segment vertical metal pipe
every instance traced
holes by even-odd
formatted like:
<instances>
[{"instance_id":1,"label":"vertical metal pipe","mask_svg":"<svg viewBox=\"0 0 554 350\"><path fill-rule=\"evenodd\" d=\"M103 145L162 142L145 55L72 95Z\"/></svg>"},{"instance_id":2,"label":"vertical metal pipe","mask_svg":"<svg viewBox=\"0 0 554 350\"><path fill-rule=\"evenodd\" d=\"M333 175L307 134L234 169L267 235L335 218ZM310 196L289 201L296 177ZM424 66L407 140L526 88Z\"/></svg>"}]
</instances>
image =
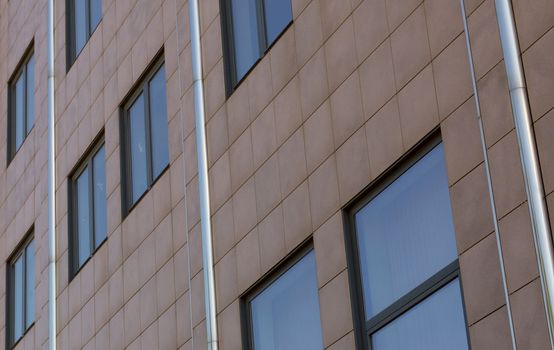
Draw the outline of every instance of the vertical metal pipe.
<instances>
[{"instance_id":1,"label":"vertical metal pipe","mask_svg":"<svg viewBox=\"0 0 554 350\"><path fill-rule=\"evenodd\" d=\"M554 258L551 238L550 225L545 200L545 195L536 146L532 123L532 118L529 106L520 50L512 7L510 0L495 0L496 12L511 101L514 121L522 165L525 185L536 249L543 295L551 345L554 350Z\"/></svg>"},{"instance_id":2,"label":"vertical metal pipe","mask_svg":"<svg viewBox=\"0 0 554 350\"><path fill-rule=\"evenodd\" d=\"M55 174L55 117L54 88L54 0L48 0L48 17L47 40L48 52L47 75L47 93L48 153L48 236L48 346L49 350L56 350L56 249L55 208L56 200L55 187L56 183Z\"/></svg>"},{"instance_id":3,"label":"vertical metal pipe","mask_svg":"<svg viewBox=\"0 0 554 350\"><path fill-rule=\"evenodd\" d=\"M465 7L465 0L460 0L461 11L464 29L470 73L475 103L476 115L479 126L481 147L483 152L485 171L489 195L489 200L493 219L496 242L500 265L502 280L503 290L506 306L512 346L512 349L516 350L517 346L513 321L511 304L507 285L507 281L501 237L499 231L498 218L497 214L489 160L480 105L479 92L478 94L477 81L474 66L471 43Z\"/></svg>"},{"instance_id":4,"label":"vertical metal pipe","mask_svg":"<svg viewBox=\"0 0 554 350\"><path fill-rule=\"evenodd\" d=\"M202 59L200 35L200 20L199 15L198 0L189 0L189 14L191 45L194 100L195 112L195 123L198 171L199 191L200 213L201 220L202 242L205 300L205 304L207 335L207 342L208 350L218 350L218 338L216 312L215 284L212 241L208 173L207 150L206 139L204 99L202 73Z\"/></svg>"}]
</instances>

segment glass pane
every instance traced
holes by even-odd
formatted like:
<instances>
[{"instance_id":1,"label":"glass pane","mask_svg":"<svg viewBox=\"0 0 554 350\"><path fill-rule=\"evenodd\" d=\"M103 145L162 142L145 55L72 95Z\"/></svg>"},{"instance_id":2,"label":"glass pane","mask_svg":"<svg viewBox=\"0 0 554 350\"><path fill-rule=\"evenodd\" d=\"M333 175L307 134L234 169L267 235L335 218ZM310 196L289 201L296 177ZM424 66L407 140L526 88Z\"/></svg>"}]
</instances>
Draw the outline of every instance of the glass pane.
<instances>
[{"instance_id":1,"label":"glass pane","mask_svg":"<svg viewBox=\"0 0 554 350\"><path fill-rule=\"evenodd\" d=\"M153 178L157 178L169 162L168 137L168 123L166 99L165 71L163 65L149 83L150 101L151 134Z\"/></svg>"},{"instance_id":2,"label":"glass pane","mask_svg":"<svg viewBox=\"0 0 554 350\"><path fill-rule=\"evenodd\" d=\"M96 28L100 22L100 21L102 17L102 0L90 0L90 24L91 28L90 29L90 33L92 33Z\"/></svg>"},{"instance_id":3,"label":"glass pane","mask_svg":"<svg viewBox=\"0 0 554 350\"><path fill-rule=\"evenodd\" d=\"M28 134L32 128L34 123L34 70L35 66L34 55L29 60L26 66L27 80L26 88L27 114L27 125L26 134Z\"/></svg>"},{"instance_id":4,"label":"glass pane","mask_svg":"<svg viewBox=\"0 0 554 350\"><path fill-rule=\"evenodd\" d=\"M14 113L15 119L15 131L14 129L15 137L15 150L18 150L22 144L24 140L25 133L24 126L24 114L25 102L24 98L25 92L25 75L26 74L22 73L16 82L15 87L15 109Z\"/></svg>"},{"instance_id":5,"label":"glass pane","mask_svg":"<svg viewBox=\"0 0 554 350\"><path fill-rule=\"evenodd\" d=\"M78 236L77 234L78 246L78 259L79 267L82 266L91 255L90 238L90 210L89 206L90 202L89 195L89 170L87 166L78 178L76 184L77 206L77 228Z\"/></svg>"},{"instance_id":6,"label":"glass pane","mask_svg":"<svg viewBox=\"0 0 554 350\"><path fill-rule=\"evenodd\" d=\"M357 213L355 217L361 266L366 317L370 318L385 308L446 266L457 258L457 251L452 220L447 178L444 162L443 146L439 145L431 151L402 175Z\"/></svg>"},{"instance_id":7,"label":"glass pane","mask_svg":"<svg viewBox=\"0 0 554 350\"><path fill-rule=\"evenodd\" d=\"M319 350L323 349L320 321L320 315L315 263L315 255L313 251L308 254L251 301L252 326L254 349L261 350Z\"/></svg>"},{"instance_id":8,"label":"glass pane","mask_svg":"<svg viewBox=\"0 0 554 350\"><path fill-rule=\"evenodd\" d=\"M238 83L258 59L260 55L259 39L258 34L256 7L256 0L231 0L234 51L236 71L236 79Z\"/></svg>"},{"instance_id":9,"label":"glass pane","mask_svg":"<svg viewBox=\"0 0 554 350\"><path fill-rule=\"evenodd\" d=\"M74 18L75 32L74 30L75 38L75 56L77 56L85 45L87 41L87 21L86 12L87 0L74 0L74 12L75 10Z\"/></svg>"},{"instance_id":10,"label":"glass pane","mask_svg":"<svg viewBox=\"0 0 554 350\"><path fill-rule=\"evenodd\" d=\"M35 309L35 255L34 240L32 240L26 248L26 254L25 252L26 260L26 328L30 327L34 321Z\"/></svg>"},{"instance_id":11,"label":"glass pane","mask_svg":"<svg viewBox=\"0 0 554 350\"><path fill-rule=\"evenodd\" d=\"M400 349L423 350L464 350L469 348L468 344L460 290L459 280L456 279L429 297L389 324L372 335L373 350L395 350Z\"/></svg>"},{"instance_id":12,"label":"glass pane","mask_svg":"<svg viewBox=\"0 0 554 350\"><path fill-rule=\"evenodd\" d=\"M13 295L13 312L14 310L13 319L13 338L14 342L18 340L22 335L24 330L23 321L24 323L24 306L23 302L24 296L24 289L23 254L16 261L13 267L14 278Z\"/></svg>"},{"instance_id":13,"label":"glass pane","mask_svg":"<svg viewBox=\"0 0 554 350\"><path fill-rule=\"evenodd\" d=\"M137 201L147 189L147 167L146 142L144 108L144 98L142 93L141 93L129 110L130 138L131 166L132 190L132 201L133 203Z\"/></svg>"},{"instance_id":14,"label":"glass pane","mask_svg":"<svg viewBox=\"0 0 554 350\"><path fill-rule=\"evenodd\" d=\"M107 210L106 199L107 195L106 190L105 157L105 150L103 145L93 158L94 200L94 217L95 239L95 248L99 246L105 239L107 234L107 229L106 218Z\"/></svg>"},{"instance_id":15,"label":"glass pane","mask_svg":"<svg viewBox=\"0 0 554 350\"><path fill-rule=\"evenodd\" d=\"M271 45L284 29L292 20L292 9L290 0L264 0L265 23L266 27L266 34L268 45Z\"/></svg>"}]
</instances>

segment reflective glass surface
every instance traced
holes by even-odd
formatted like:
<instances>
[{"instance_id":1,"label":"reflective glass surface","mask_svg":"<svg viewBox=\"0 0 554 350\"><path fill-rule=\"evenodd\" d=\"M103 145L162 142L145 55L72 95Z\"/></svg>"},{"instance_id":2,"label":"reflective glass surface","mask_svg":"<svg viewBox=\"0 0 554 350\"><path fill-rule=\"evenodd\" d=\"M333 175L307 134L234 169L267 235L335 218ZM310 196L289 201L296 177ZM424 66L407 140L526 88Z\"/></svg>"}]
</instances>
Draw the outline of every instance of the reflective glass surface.
<instances>
[{"instance_id":1,"label":"reflective glass surface","mask_svg":"<svg viewBox=\"0 0 554 350\"><path fill-rule=\"evenodd\" d=\"M27 108L26 112L27 116L26 134L28 134L32 128L34 123L34 69L35 63L33 55L29 60L26 66L27 81L26 84L26 102Z\"/></svg>"},{"instance_id":2,"label":"reflective glass surface","mask_svg":"<svg viewBox=\"0 0 554 350\"><path fill-rule=\"evenodd\" d=\"M15 150L18 150L22 144L24 140L25 134L24 118L25 104L25 75L26 74L22 73L17 80L15 86L15 125Z\"/></svg>"},{"instance_id":3,"label":"reflective glass surface","mask_svg":"<svg viewBox=\"0 0 554 350\"><path fill-rule=\"evenodd\" d=\"M100 21L102 17L102 0L90 0L90 33L92 34L100 22Z\"/></svg>"},{"instance_id":4,"label":"reflective glass surface","mask_svg":"<svg viewBox=\"0 0 554 350\"><path fill-rule=\"evenodd\" d=\"M271 45L275 40L292 20L292 9L290 0L264 0L265 23L266 27L266 34L268 45Z\"/></svg>"},{"instance_id":5,"label":"reflective glass surface","mask_svg":"<svg viewBox=\"0 0 554 350\"><path fill-rule=\"evenodd\" d=\"M232 20L235 65L236 73L236 82L240 81L244 76L256 62L260 56L260 46L258 34L258 29L256 6L256 0L231 0Z\"/></svg>"},{"instance_id":6,"label":"reflective glass surface","mask_svg":"<svg viewBox=\"0 0 554 350\"><path fill-rule=\"evenodd\" d=\"M106 189L105 156L105 149L103 145L93 158L93 187L94 195L93 193L94 211L94 230L95 248L97 248L105 239L107 235L107 226L106 219L107 211L106 196L107 198Z\"/></svg>"},{"instance_id":7,"label":"reflective glass surface","mask_svg":"<svg viewBox=\"0 0 554 350\"><path fill-rule=\"evenodd\" d=\"M443 148L442 144L437 146L409 169L355 214L366 318L368 319L380 312L452 262L458 258L452 220L447 178L444 162Z\"/></svg>"},{"instance_id":8,"label":"reflective glass surface","mask_svg":"<svg viewBox=\"0 0 554 350\"><path fill-rule=\"evenodd\" d=\"M90 220L89 175L89 169L85 168L78 178L76 183L77 207L77 226L78 238L77 236L78 244L78 265L82 266L90 256L91 252L90 239Z\"/></svg>"},{"instance_id":9,"label":"reflective glass surface","mask_svg":"<svg viewBox=\"0 0 554 350\"><path fill-rule=\"evenodd\" d=\"M166 99L166 87L164 66L162 66L154 76L149 83L150 103L151 140L152 148L152 163L153 179L157 178L168 164L169 162L168 137L168 123Z\"/></svg>"},{"instance_id":10,"label":"reflective glass surface","mask_svg":"<svg viewBox=\"0 0 554 350\"><path fill-rule=\"evenodd\" d=\"M77 56L83 48L86 43L88 39L87 28L88 30L87 19L87 0L74 0L74 10L75 42L75 56Z\"/></svg>"},{"instance_id":11,"label":"reflective glass surface","mask_svg":"<svg viewBox=\"0 0 554 350\"><path fill-rule=\"evenodd\" d=\"M14 314L13 315L13 338L14 342L18 340L22 335L24 331L24 266L23 255L21 255L16 261L13 266L13 274L14 272L13 280L14 284L13 289Z\"/></svg>"},{"instance_id":12,"label":"reflective glass surface","mask_svg":"<svg viewBox=\"0 0 554 350\"><path fill-rule=\"evenodd\" d=\"M25 295L26 299L26 328L30 327L34 321L35 307L35 256L34 239L27 246L25 251L26 263L26 291Z\"/></svg>"},{"instance_id":13,"label":"reflective glass surface","mask_svg":"<svg viewBox=\"0 0 554 350\"><path fill-rule=\"evenodd\" d=\"M445 286L372 335L372 350L396 350L400 349L421 350L465 350L469 349L464 317L459 280L456 279Z\"/></svg>"},{"instance_id":14,"label":"reflective glass surface","mask_svg":"<svg viewBox=\"0 0 554 350\"><path fill-rule=\"evenodd\" d=\"M131 162L132 196L132 203L136 202L146 190L148 185L147 166L145 119L144 111L145 109L143 93L141 93L139 97L134 102L129 111L130 140Z\"/></svg>"},{"instance_id":15,"label":"reflective glass surface","mask_svg":"<svg viewBox=\"0 0 554 350\"><path fill-rule=\"evenodd\" d=\"M319 350L323 349L315 262L315 253L311 251L258 295L250 303L254 349L259 350Z\"/></svg>"}]
</instances>

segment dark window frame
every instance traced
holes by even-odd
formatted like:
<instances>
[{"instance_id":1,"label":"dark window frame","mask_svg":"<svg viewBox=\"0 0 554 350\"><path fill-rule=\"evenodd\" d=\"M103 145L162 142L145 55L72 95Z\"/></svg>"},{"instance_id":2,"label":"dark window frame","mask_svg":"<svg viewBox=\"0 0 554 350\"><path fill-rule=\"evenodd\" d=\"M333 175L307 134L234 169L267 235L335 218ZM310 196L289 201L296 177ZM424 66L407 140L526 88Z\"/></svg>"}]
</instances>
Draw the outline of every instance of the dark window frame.
<instances>
[{"instance_id":1,"label":"dark window frame","mask_svg":"<svg viewBox=\"0 0 554 350\"><path fill-rule=\"evenodd\" d=\"M245 350L254 350L253 339L253 324L251 314L250 302L254 299L270 286L274 282L275 282L308 254L313 251L315 255L315 250L312 237L309 237L275 265L268 271L256 282L244 292L239 297L242 349ZM319 297L319 289L317 292Z\"/></svg>"},{"instance_id":2,"label":"dark window frame","mask_svg":"<svg viewBox=\"0 0 554 350\"><path fill-rule=\"evenodd\" d=\"M256 13L258 37L258 41L260 49L259 56L241 79L237 80L234 40L232 10L230 0L219 0L221 13L220 17L222 32L222 44L224 60L224 70L226 97L229 98L232 94L247 77L275 44L284 34L294 21L294 13L288 24L284 26L280 34L276 36L273 42L268 44L266 34L266 20L264 8L264 0L256 0Z\"/></svg>"},{"instance_id":3,"label":"dark window frame","mask_svg":"<svg viewBox=\"0 0 554 350\"><path fill-rule=\"evenodd\" d=\"M91 28L91 0L86 0L86 7L85 11L86 15L86 41L83 47L79 53L76 52L76 31L74 14L75 10L75 5L74 7L75 0L66 0L66 67L66 71L69 71L92 36L98 27L103 17L102 1L100 0L100 4L102 11L102 15L98 24L95 28Z\"/></svg>"},{"instance_id":4,"label":"dark window frame","mask_svg":"<svg viewBox=\"0 0 554 350\"><path fill-rule=\"evenodd\" d=\"M458 258L421 283L383 310L366 320L363 292L363 287L359 254L355 214L369 203L410 168L442 142L440 131L438 127L414 146L404 155L387 169L361 192L345 205L343 209L343 220L350 293L356 345L358 349L372 350L371 339L372 335L404 314L455 279L459 281L464 321L469 350L471 348L463 288Z\"/></svg>"},{"instance_id":5,"label":"dark window frame","mask_svg":"<svg viewBox=\"0 0 554 350\"><path fill-rule=\"evenodd\" d=\"M28 83L27 78L27 66L31 59L34 58L34 38L25 51L14 72L8 81L8 116L7 121L8 125L7 130L7 164L8 166L15 157L19 150L23 145L26 139L30 134L34 127L34 121L36 118L36 108L35 111L35 115L33 118L33 124L29 129L28 124L29 118L27 108L28 97L27 90ZM23 113L23 127L24 135L22 143L18 148L16 144L16 112L15 108L16 102L16 94L15 92L17 80L21 77L21 74L25 76L24 80ZM36 69L34 74L36 82ZM33 100L34 98L34 86L33 88Z\"/></svg>"},{"instance_id":6,"label":"dark window frame","mask_svg":"<svg viewBox=\"0 0 554 350\"><path fill-rule=\"evenodd\" d=\"M153 168L151 134L151 119L149 94L149 84L152 79L158 72L160 68L165 67L164 49L162 48L145 70L131 89L129 94L125 97L119 109L120 115L119 122L121 171L121 183L122 193L121 197L122 205L122 219L124 219L132 210L145 196L170 167L170 158L167 164L156 178L153 178ZM143 194L133 202L131 151L129 113L130 108L142 93L145 101L144 117L145 121L146 153L147 171L147 185ZM167 80L166 83L166 104L167 102Z\"/></svg>"},{"instance_id":7,"label":"dark window frame","mask_svg":"<svg viewBox=\"0 0 554 350\"><path fill-rule=\"evenodd\" d=\"M32 322L27 327L27 302L26 298L27 292L27 266L26 250L30 243L34 241L34 227L31 227L25 235L21 242L17 246L6 262L6 286L5 327L6 331L5 338L6 349L11 349L15 348L35 324L36 320L34 317ZM14 295L13 286L15 282L13 268L18 258L23 256L23 272L23 296L24 300L23 305L22 315L24 327L21 337L17 339L13 339L13 334L14 306L14 302L12 302ZM35 255L36 253L36 243L35 245ZM34 260L36 263L36 255ZM35 270L35 278L37 276Z\"/></svg>"},{"instance_id":8,"label":"dark window frame","mask_svg":"<svg viewBox=\"0 0 554 350\"><path fill-rule=\"evenodd\" d=\"M94 182L93 159L101 148L105 146L104 130L102 130L94 140L85 152L83 157L77 162L77 166L72 170L68 179L68 233L69 255L68 261L69 281L71 281L90 260L94 255L104 244L108 238L108 234L106 231L106 237L97 247L95 244L94 218L95 218L93 188ZM89 225L90 243L91 251L89 256L79 267L79 237L77 211L78 192L76 189L76 182L85 169L89 169L89 179L88 183L89 197Z\"/></svg>"}]
</instances>

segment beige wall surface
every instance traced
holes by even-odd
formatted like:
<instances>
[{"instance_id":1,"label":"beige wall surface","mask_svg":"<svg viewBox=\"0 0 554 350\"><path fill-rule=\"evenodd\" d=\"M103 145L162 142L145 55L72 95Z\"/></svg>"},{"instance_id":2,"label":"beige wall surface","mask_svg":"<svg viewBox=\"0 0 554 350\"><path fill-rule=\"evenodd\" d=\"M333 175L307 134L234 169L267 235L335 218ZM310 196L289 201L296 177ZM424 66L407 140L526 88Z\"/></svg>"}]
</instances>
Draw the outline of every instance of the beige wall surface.
<instances>
[{"instance_id":1,"label":"beige wall surface","mask_svg":"<svg viewBox=\"0 0 554 350\"><path fill-rule=\"evenodd\" d=\"M315 251L324 348L334 350L355 348L342 209L431 133L440 130L444 146L471 349L511 349L506 308L463 32L458 0L292 0L293 22L232 94L226 97L219 0L199 0L205 86L208 154L220 349L241 349L240 297L303 243L312 240ZM206 349L205 315L188 10L186 0L103 0L103 19L72 66L66 67L66 1L55 0L56 117L57 329L59 349ZM36 243L36 323L15 349L47 349L47 245L46 0L0 0L0 129L7 130L7 83L28 46L33 42L36 62L35 96L36 124L10 165L6 164L6 131L0 134L0 315L6 314L6 261L32 227ZM517 343L520 349L548 349L548 337L532 233L493 0L466 0L466 4L498 216ZM166 71L170 166L127 216L122 217L119 124L121 103L162 47ZM552 222L554 218L554 4L549 0L513 0L543 177ZM68 273L68 177L98 135L105 133L108 204L108 239L71 282ZM5 348L5 318L0 316L0 350Z\"/></svg>"}]
</instances>

